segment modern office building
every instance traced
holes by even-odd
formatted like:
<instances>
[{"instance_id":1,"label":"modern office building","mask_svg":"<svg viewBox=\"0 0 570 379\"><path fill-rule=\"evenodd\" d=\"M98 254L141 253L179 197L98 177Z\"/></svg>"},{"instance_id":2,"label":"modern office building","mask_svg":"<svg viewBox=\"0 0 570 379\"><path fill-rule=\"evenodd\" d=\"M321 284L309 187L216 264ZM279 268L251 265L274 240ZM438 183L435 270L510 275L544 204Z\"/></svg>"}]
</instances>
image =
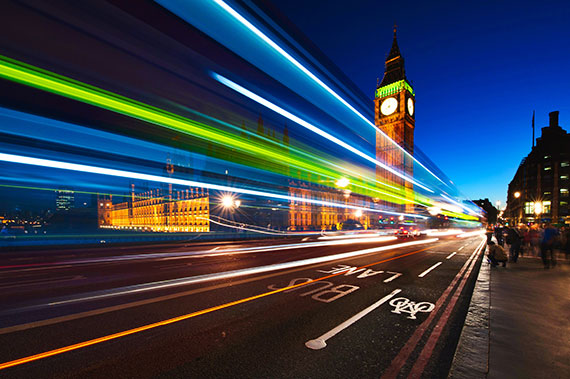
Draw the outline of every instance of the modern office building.
<instances>
[{"instance_id":1,"label":"modern office building","mask_svg":"<svg viewBox=\"0 0 570 379\"><path fill-rule=\"evenodd\" d=\"M514 224L523 223L551 222L557 224L570 224L569 204L570 198L569 194L570 186L570 135L559 124L559 111L549 112L550 121L548 126L542 128L542 135L537 140L528 156L523 159L508 189L507 207L505 213L507 219Z\"/></svg>"}]
</instances>

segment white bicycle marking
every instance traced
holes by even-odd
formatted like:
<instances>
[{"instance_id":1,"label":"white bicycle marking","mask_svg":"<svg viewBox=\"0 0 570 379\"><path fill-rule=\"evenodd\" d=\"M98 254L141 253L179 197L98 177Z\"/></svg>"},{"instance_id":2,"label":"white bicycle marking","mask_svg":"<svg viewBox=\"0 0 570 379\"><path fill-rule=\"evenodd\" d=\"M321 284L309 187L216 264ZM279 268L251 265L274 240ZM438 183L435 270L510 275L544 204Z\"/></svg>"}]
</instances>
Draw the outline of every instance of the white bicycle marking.
<instances>
[{"instance_id":1,"label":"white bicycle marking","mask_svg":"<svg viewBox=\"0 0 570 379\"><path fill-rule=\"evenodd\" d=\"M389 302L391 306L396 308L390 312L398 314L409 313L408 319L416 319L415 314L419 312L431 312L436 306L432 303L426 302L422 302L416 303L408 299L403 297L398 297Z\"/></svg>"}]
</instances>

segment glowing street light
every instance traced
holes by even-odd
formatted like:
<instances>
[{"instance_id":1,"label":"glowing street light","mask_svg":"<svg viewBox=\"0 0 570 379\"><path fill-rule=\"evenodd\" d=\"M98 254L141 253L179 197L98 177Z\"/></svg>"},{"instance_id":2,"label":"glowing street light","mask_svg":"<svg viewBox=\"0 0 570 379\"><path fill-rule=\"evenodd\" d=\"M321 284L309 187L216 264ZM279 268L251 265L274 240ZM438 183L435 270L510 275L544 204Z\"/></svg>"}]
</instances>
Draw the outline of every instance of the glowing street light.
<instances>
[{"instance_id":1,"label":"glowing street light","mask_svg":"<svg viewBox=\"0 0 570 379\"><path fill-rule=\"evenodd\" d=\"M534 205L534 212L537 216L541 214L543 210L541 202L535 202Z\"/></svg>"},{"instance_id":2,"label":"glowing street light","mask_svg":"<svg viewBox=\"0 0 570 379\"><path fill-rule=\"evenodd\" d=\"M229 208L233 207L235 203L234 202L233 196L229 195L224 195L222 198L221 203L224 208Z\"/></svg>"},{"instance_id":3,"label":"glowing street light","mask_svg":"<svg viewBox=\"0 0 570 379\"><path fill-rule=\"evenodd\" d=\"M355 217L358 218L362 217L362 210L356 210L354 214Z\"/></svg>"},{"instance_id":4,"label":"glowing street light","mask_svg":"<svg viewBox=\"0 0 570 379\"><path fill-rule=\"evenodd\" d=\"M343 188L348 186L350 183L349 179L343 177L343 178L338 179L335 183L337 187Z\"/></svg>"},{"instance_id":5,"label":"glowing street light","mask_svg":"<svg viewBox=\"0 0 570 379\"><path fill-rule=\"evenodd\" d=\"M441 208L437 207L430 207L427 209L430 214L430 215L435 216L441 213Z\"/></svg>"},{"instance_id":6,"label":"glowing street light","mask_svg":"<svg viewBox=\"0 0 570 379\"><path fill-rule=\"evenodd\" d=\"M514 193L514 197L517 198L519 198L521 195L521 193L517 191L517 192Z\"/></svg>"}]
</instances>

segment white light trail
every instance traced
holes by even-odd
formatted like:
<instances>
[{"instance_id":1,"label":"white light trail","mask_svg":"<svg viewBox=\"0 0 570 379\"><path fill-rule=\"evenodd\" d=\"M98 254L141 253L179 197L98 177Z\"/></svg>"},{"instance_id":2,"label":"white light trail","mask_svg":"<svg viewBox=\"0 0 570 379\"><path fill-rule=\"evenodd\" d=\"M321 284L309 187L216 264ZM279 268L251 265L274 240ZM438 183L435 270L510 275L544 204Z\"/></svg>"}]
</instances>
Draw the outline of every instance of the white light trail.
<instances>
[{"instance_id":1,"label":"white light trail","mask_svg":"<svg viewBox=\"0 0 570 379\"><path fill-rule=\"evenodd\" d=\"M296 116L273 103L247 89L232 81L216 73L212 72L212 76L221 83L268 108L313 132L338 145L366 160L384 169L405 180L410 182L419 187L429 192L434 193L434 191L418 182L406 175L394 169L370 156L323 130Z\"/></svg>"},{"instance_id":2,"label":"white light trail","mask_svg":"<svg viewBox=\"0 0 570 379\"><path fill-rule=\"evenodd\" d=\"M245 26L257 36L290 62L344 105L376 131L377 131L390 141L405 154L412 159L433 176L447 186L447 184L402 147L395 142L363 115L339 95L316 76L293 57L256 27L222 0L214 0L214 2Z\"/></svg>"},{"instance_id":3,"label":"white light trail","mask_svg":"<svg viewBox=\"0 0 570 379\"><path fill-rule=\"evenodd\" d=\"M229 279L238 277L294 268L337 260L346 259L358 256L364 255L421 244L436 242L437 238L423 240L403 243L360 250L336 254L333 255L294 261L244 269L195 276L129 286L111 290L103 291L93 295L52 302L48 304L52 306L95 300L117 296L140 293L155 290L180 286L207 282L216 280Z\"/></svg>"},{"instance_id":4,"label":"white light trail","mask_svg":"<svg viewBox=\"0 0 570 379\"><path fill-rule=\"evenodd\" d=\"M417 218L426 218L425 216L410 214L405 214L394 212L389 212L371 208L367 208L309 198L301 198L292 196L228 186L214 184L160 176L107 168L43 159L10 154L0 153L0 161L52 168L111 176L119 177L186 186L206 188L221 191L231 192L276 199L309 203L333 207L365 211L377 213L381 213L402 215Z\"/></svg>"}]
</instances>

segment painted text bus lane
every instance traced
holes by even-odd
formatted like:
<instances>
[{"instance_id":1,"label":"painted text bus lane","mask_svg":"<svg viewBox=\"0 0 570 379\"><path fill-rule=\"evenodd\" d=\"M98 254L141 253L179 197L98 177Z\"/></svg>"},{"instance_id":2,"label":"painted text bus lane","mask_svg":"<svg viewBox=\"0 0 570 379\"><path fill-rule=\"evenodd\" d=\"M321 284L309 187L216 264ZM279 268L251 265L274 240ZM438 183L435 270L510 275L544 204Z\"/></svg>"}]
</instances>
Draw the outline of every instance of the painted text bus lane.
<instances>
[{"instance_id":1,"label":"painted text bus lane","mask_svg":"<svg viewBox=\"0 0 570 379\"><path fill-rule=\"evenodd\" d=\"M383 283L388 283L404 275L398 272L379 270L374 270L367 268L342 264L338 264L328 269L315 270L320 274L327 274L328 280L320 280L317 278L302 277L290 279L289 283L283 283L283 285L273 284L268 285L268 289L275 290L282 288L296 286L288 290L283 291L284 293L297 292L301 297L310 296L313 300L321 302L329 303L334 301L358 290L361 286L345 283L338 284L342 278L349 277L352 279L360 280L372 277L381 278ZM330 275L335 275L335 281L331 281ZM303 283L309 283L303 286L297 286Z\"/></svg>"}]
</instances>

